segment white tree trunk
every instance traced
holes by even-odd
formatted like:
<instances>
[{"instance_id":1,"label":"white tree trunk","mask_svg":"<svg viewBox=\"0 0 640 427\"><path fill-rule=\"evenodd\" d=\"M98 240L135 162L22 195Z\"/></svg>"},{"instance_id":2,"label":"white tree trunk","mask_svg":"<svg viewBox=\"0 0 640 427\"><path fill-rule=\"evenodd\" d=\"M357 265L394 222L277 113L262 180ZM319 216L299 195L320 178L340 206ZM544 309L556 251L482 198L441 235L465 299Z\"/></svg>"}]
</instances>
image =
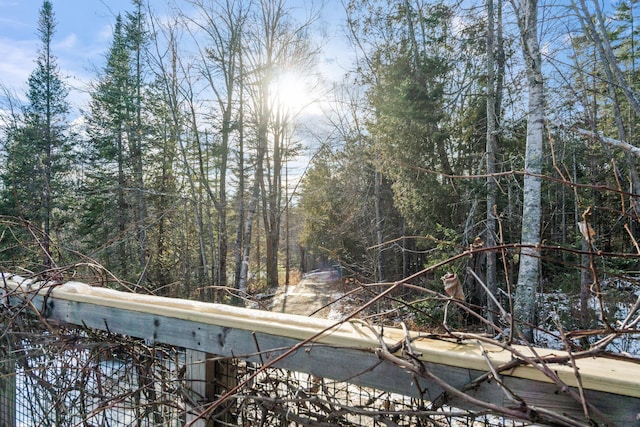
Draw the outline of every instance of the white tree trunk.
<instances>
[{"instance_id":1,"label":"white tree trunk","mask_svg":"<svg viewBox=\"0 0 640 427\"><path fill-rule=\"evenodd\" d=\"M494 214L494 208L496 204L496 198L497 184L494 177L497 146L496 120L495 65L495 31L494 4L493 0L487 0L486 4L487 12L487 34L486 38L487 54L486 66L487 70L487 100L486 104L487 114L486 157L487 190L486 209L486 228L485 243L487 247L494 247L496 243L496 218ZM492 251L486 253L486 283L489 291L495 296L497 289L497 261L496 253ZM488 313L487 318L492 324L496 323L496 315L497 309L491 297L487 297L487 304Z\"/></svg>"},{"instance_id":2,"label":"white tree trunk","mask_svg":"<svg viewBox=\"0 0 640 427\"><path fill-rule=\"evenodd\" d=\"M537 0L523 0L519 2L511 0L517 13L528 82L529 96L525 161L525 169L521 239L521 243L527 246L521 249L519 271L514 306L514 314L516 319L522 322L521 329L526 340L533 341L533 329L527 325L534 324L537 286L539 281L540 260L537 246L540 242L541 218L541 182L543 142L544 122L544 103L543 80L541 65L541 56L537 32Z\"/></svg>"},{"instance_id":3,"label":"white tree trunk","mask_svg":"<svg viewBox=\"0 0 640 427\"><path fill-rule=\"evenodd\" d=\"M256 178L254 182L251 198L247 212L246 212L244 236L243 240L244 246L243 250L242 263L240 267L240 275L238 283L238 288L241 295L245 295L247 291L247 286L249 261L251 246L251 240L253 227L253 223L257 208L260 190L259 185L259 180Z\"/></svg>"}]
</instances>

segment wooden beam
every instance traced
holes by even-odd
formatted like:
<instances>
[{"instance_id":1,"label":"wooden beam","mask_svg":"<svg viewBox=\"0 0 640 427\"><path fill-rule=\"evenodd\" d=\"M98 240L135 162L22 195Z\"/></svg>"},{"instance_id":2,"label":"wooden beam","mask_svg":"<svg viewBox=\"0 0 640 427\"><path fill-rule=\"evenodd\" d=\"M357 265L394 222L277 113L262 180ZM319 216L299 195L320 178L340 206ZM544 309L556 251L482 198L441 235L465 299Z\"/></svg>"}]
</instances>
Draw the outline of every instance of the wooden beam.
<instances>
[{"instance_id":1,"label":"wooden beam","mask_svg":"<svg viewBox=\"0 0 640 427\"><path fill-rule=\"evenodd\" d=\"M14 300L25 297L29 291L38 293L31 295L33 306L45 314L47 319L68 324L79 325L156 341L216 355L241 358L265 364L297 345L298 349L278 362L276 366L321 377L434 401L443 396L443 389L434 382L412 374L409 369L382 359L374 351L382 346L377 335L359 320L341 323L321 319L184 300L125 293L71 282L51 289L14 277L5 281ZM576 361L587 399L615 425L637 425L640 412L640 366L632 362L593 357ZM515 359L512 353L498 346L481 345L475 340L448 340L419 338L412 342L412 351L427 370L455 388L462 389L490 370L488 362L495 368ZM532 406L558 412L584 421L582 405L569 396L563 385L554 384L551 379L533 366L520 366L501 373L503 385L498 385L494 380L481 382L467 392L469 396L504 407L518 406L504 393L505 387ZM573 368L566 363L550 363L549 367L570 389L578 386ZM385 327L383 338L388 347L405 339L404 331ZM535 349L539 356L567 356L564 352L546 349ZM467 401L449 398L447 405L470 408ZM534 355L525 346L516 350L530 358ZM300 344L311 337L316 337L310 343Z\"/></svg>"},{"instance_id":2,"label":"wooden beam","mask_svg":"<svg viewBox=\"0 0 640 427\"><path fill-rule=\"evenodd\" d=\"M14 357L11 347L7 348L3 343L4 351L0 351L0 426L5 427L16 427L16 394L17 390L16 375L16 369ZM4 321L0 323L2 327L6 326Z\"/></svg>"}]
</instances>

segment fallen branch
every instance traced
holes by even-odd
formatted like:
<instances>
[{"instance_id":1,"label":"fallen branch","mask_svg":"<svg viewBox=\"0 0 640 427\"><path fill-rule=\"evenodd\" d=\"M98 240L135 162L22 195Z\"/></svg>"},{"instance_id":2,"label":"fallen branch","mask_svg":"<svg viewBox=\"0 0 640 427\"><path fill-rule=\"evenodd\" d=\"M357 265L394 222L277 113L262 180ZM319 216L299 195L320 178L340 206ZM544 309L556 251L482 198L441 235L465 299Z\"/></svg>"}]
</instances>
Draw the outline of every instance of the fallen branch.
<instances>
[{"instance_id":1,"label":"fallen branch","mask_svg":"<svg viewBox=\"0 0 640 427\"><path fill-rule=\"evenodd\" d=\"M580 135L585 136L590 138L594 138L602 142L614 147L619 148L628 153L640 158L640 148L637 147L625 141L620 140L604 136L596 132L591 131L577 127L572 127L570 128ZM566 128L568 127L561 124L554 124L560 128Z\"/></svg>"}]
</instances>

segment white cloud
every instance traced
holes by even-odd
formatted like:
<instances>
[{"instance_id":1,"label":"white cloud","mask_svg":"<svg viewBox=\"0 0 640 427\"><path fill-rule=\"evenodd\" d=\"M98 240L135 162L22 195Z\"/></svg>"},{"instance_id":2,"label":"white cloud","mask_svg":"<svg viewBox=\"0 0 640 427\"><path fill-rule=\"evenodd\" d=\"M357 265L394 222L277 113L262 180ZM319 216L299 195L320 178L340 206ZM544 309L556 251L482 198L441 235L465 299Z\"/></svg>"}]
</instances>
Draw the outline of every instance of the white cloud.
<instances>
[{"instance_id":1,"label":"white cloud","mask_svg":"<svg viewBox=\"0 0 640 427\"><path fill-rule=\"evenodd\" d=\"M62 41L56 42L53 47L55 51L57 49L66 50L70 50L74 49L77 45L78 39L77 35L75 33L71 33L65 37Z\"/></svg>"},{"instance_id":2,"label":"white cloud","mask_svg":"<svg viewBox=\"0 0 640 427\"><path fill-rule=\"evenodd\" d=\"M113 34L114 28L113 24L109 23L109 24L104 25L97 31L96 36L96 37L99 42L108 43L113 39Z\"/></svg>"},{"instance_id":3,"label":"white cloud","mask_svg":"<svg viewBox=\"0 0 640 427\"><path fill-rule=\"evenodd\" d=\"M37 40L32 40L18 41L5 38L0 38L0 58L3 58L0 62L0 79L1 83L10 88L16 89L22 87L35 66L35 60L37 56Z\"/></svg>"}]
</instances>

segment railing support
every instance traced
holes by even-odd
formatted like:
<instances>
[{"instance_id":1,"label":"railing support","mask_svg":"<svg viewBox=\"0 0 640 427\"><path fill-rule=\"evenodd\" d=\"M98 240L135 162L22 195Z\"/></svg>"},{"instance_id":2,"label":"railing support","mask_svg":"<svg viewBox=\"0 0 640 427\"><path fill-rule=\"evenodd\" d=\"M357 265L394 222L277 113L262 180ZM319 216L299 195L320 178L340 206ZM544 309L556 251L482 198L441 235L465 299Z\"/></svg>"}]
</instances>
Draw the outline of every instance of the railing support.
<instances>
[{"instance_id":1,"label":"railing support","mask_svg":"<svg viewBox=\"0 0 640 427\"><path fill-rule=\"evenodd\" d=\"M225 375L224 363L233 366L234 360L241 360L235 369L244 369L244 363L256 363L401 395L427 400L436 399L445 392L440 384L466 391L466 396L449 396L448 406L476 410L469 400L483 402L483 407L511 408L513 395L536 409L535 418L550 412L582 420L585 416L584 402L589 402L612 425L637 425L640 411L639 365L631 360L614 360L600 355L578 358L562 351L513 345L507 348L500 344L481 343L481 337L471 334L461 334L456 337L426 337L419 333L390 328L378 331L358 319L342 322L223 305L121 292L71 281L53 288L15 276L3 278L10 293L8 307L23 305L28 296L29 308L52 324L75 325L143 339L193 350L188 377L197 393L185 397L189 401L193 426L210 403L234 388L234 383L221 380L243 375ZM236 401L230 399L210 411L213 419L223 424L223 414L235 417L240 408ZM402 359L400 354L387 354L387 359L380 357L398 344L408 342L414 362ZM499 367L501 382L490 380ZM585 399L576 399L567 390L583 395ZM516 414L516 418L533 416L525 412ZM419 368L424 375L417 375L410 367ZM211 426L205 421L197 427ZM528 363L539 358L545 362ZM207 359L206 353L217 355Z\"/></svg>"},{"instance_id":2,"label":"railing support","mask_svg":"<svg viewBox=\"0 0 640 427\"><path fill-rule=\"evenodd\" d=\"M15 368L16 364L11 352L8 348L5 354L0 354L0 427L16 427L16 372Z\"/></svg>"},{"instance_id":3,"label":"railing support","mask_svg":"<svg viewBox=\"0 0 640 427\"><path fill-rule=\"evenodd\" d=\"M225 426L235 421L236 415L234 398L225 402L217 408L208 416L200 418L200 414L213 402L219 397L235 386L237 382L237 367L233 359L218 360L213 355L199 351L186 349L186 377L191 394L186 419L187 423L193 422L193 427L210 427Z\"/></svg>"},{"instance_id":4,"label":"railing support","mask_svg":"<svg viewBox=\"0 0 640 427\"><path fill-rule=\"evenodd\" d=\"M213 361L207 357L207 353L190 349L186 349L186 370L187 388L190 392L188 405L186 415L186 423L195 427L214 427L213 422L209 420L209 417L200 417L200 415L206 408L208 403L212 401L214 396L213 365Z\"/></svg>"}]
</instances>

